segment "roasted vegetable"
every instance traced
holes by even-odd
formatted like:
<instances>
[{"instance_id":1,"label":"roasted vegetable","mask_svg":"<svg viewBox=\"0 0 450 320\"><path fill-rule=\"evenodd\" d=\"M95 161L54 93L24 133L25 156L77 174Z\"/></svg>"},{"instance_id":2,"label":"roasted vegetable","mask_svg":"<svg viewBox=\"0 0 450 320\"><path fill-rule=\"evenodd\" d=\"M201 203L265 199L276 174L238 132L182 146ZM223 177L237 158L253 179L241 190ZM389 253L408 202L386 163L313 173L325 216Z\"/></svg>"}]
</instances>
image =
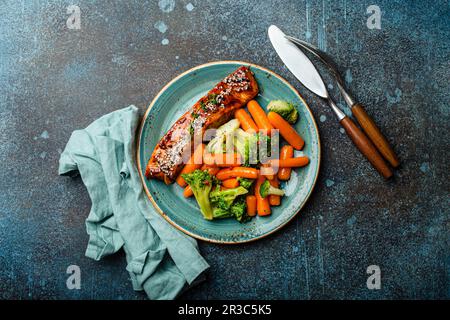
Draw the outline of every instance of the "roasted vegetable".
<instances>
[{"instance_id":1,"label":"roasted vegetable","mask_svg":"<svg viewBox=\"0 0 450 320\"><path fill-rule=\"evenodd\" d=\"M244 165L247 166L251 164L256 164L257 160L257 135L248 133L241 129L237 129L234 133L234 145L237 151L241 156Z\"/></svg>"},{"instance_id":2,"label":"roasted vegetable","mask_svg":"<svg viewBox=\"0 0 450 320\"><path fill-rule=\"evenodd\" d=\"M248 193L248 190L240 186L236 188L231 189L221 190L218 185L215 190L210 193L210 200L213 207L213 218L225 218L234 217L240 221L242 220L242 216L245 211L245 201L244 204L244 208L242 211L242 201L235 201L238 197L247 193Z\"/></svg>"},{"instance_id":3,"label":"roasted vegetable","mask_svg":"<svg viewBox=\"0 0 450 320\"><path fill-rule=\"evenodd\" d=\"M258 149L257 158L259 162L265 161L267 157L271 157L271 146L272 142L271 137L264 134L262 134L258 133L257 137L258 141Z\"/></svg>"},{"instance_id":4,"label":"roasted vegetable","mask_svg":"<svg viewBox=\"0 0 450 320\"><path fill-rule=\"evenodd\" d=\"M252 218L247 214L247 206L245 198L243 196L239 196L235 201L231 207L231 212L236 219L237 220L242 223L247 221Z\"/></svg>"},{"instance_id":5,"label":"roasted vegetable","mask_svg":"<svg viewBox=\"0 0 450 320\"><path fill-rule=\"evenodd\" d=\"M284 195L284 191L281 189L274 187L270 184L269 180L265 180L260 187L259 191L262 198L266 198L269 195L275 195L282 196Z\"/></svg>"},{"instance_id":6,"label":"roasted vegetable","mask_svg":"<svg viewBox=\"0 0 450 320\"><path fill-rule=\"evenodd\" d=\"M205 219L209 220L213 220L213 209L210 200L210 194L213 187L217 184L215 178L208 173L205 169L204 171L198 169L193 172L188 174L182 174L182 176L191 188L194 195L199 205L201 211Z\"/></svg>"},{"instance_id":7,"label":"roasted vegetable","mask_svg":"<svg viewBox=\"0 0 450 320\"><path fill-rule=\"evenodd\" d=\"M241 178L256 179L258 176L258 170L254 168L246 167L235 167L231 168L225 168L216 173L216 178L219 180L225 180L227 179L241 177Z\"/></svg>"},{"instance_id":8,"label":"roasted vegetable","mask_svg":"<svg viewBox=\"0 0 450 320\"><path fill-rule=\"evenodd\" d=\"M268 112L268 118L271 123L275 128L279 130L280 135L292 146L297 150L301 150L304 145L304 141L302 137L298 133L282 116L275 112Z\"/></svg>"},{"instance_id":9,"label":"roasted vegetable","mask_svg":"<svg viewBox=\"0 0 450 320\"><path fill-rule=\"evenodd\" d=\"M295 124L298 119L298 112L294 105L293 104L286 101L280 100L273 100L268 104L267 108L269 112L270 111L277 113L282 117L288 122L291 124Z\"/></svg>"},{"instance_id":10,"label":"roasted vegetable","mask_svg":"<svg viewBox=\"0 0 450 320\"><path fill-rule=\"evenodd\" d=\"M218 207L214 207L213 212L213 218L215 219L219 219L230 218L234 217L230 209L223 209Z\"/></svg>"},{"instance_id":11,"label":"roasted vegetable","mask_svg":"<svg viewBox=\"0 0 450 320\"><path fill-rule=\"evenodd\" d=\"M256 100L252 100L247 103L247 108L256 124L259 130L263 130L266 134L271 135L271 130L275 129L273 127L268 120L267 117L266 113Z\"/></svg>"},{"instance_id":12,"label":"roasted vegetable","mask_svg":"<svg viewBox=\"0 0 450 320\"><path fill-rule=\"evenodd\" d=\"M248 166L255 165L263 159L270 157L271 153L271 137L261 133L252 134L245 131L241 129L237 129L234 133L234 143L237 153L241 154L243 166Z\"/></svg>"},{"instance_id":13,"label":"roasted vegetable","mask_svg":"<svg viewBox=\"0 0 450 320\"><path fill-rule=\"evenodd\" d=\"M206 150L210 153L215 154L236 151L241 157L243 166L257 165L258 161L258 145L261 143L265 143L264 147L267 152L270 151L270 137L256 133L249 133L239 128L239 122L237 119L233 119L217 129L216 135L208 144Z\"/></svg>"},{"instance_id":14,"label":"roasted vegetable","mask_svg":"<svg viewBox=\"0 0 450 320\"><path fill-rule=\"evenodd\" d=\"M223 153L225 150L225 135L215 136L208 144L207 147L207 152L211 154L216 154Z\"/></svg>"},{"instance_id":15,"label":"roasted vegetable","mask_svg":"<svg viewBox=\"0 0 450 320\"><path fill-rule=\"evenodd\" d=\"M208 143L207 148L207 152L212 153L222 153L226 152L227 148L226 143L232 143L231 138L235 130L239 128L240 122L236 119L232 119L220 127L216 130L215 137ZM231 141L226 141L230 139Z\"/></svg>"},{"instance_id":16,"label":"roasted vegetable","mask_svg":"<svg viewBox=\"0 0 450 320\"><path fill-rule=\"evenodd\" d=\"M241 186L248 190L250 189L254 181L253 179L241 178L240 177L236 179L238 180L240 186Z\"/></svg>"},{"instance_id":17,"label":"roasted vegetable","mask_svg":"<svg viewBox=\"0 0 450 320\"><path fill-rule=\"evenodd\" d=\"M215 190L211 191L210 196L211 203L215 206L224 209L229 209L231 206L236 197L248 193L248 190L243 187L239 186L239 187L231 189L220 190L220 187L216 187Z\"/></svg>"}]
</instances>

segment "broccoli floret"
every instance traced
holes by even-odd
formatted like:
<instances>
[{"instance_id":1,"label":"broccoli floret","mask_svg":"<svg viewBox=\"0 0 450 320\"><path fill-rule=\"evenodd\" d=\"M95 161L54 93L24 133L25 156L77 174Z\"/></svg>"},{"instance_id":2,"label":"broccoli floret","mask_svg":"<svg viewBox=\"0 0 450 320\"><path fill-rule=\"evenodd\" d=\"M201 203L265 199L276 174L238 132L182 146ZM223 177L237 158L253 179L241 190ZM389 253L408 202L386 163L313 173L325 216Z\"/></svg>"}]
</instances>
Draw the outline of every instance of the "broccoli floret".
<instances>
[{"instance_id":1,"label":"broccoli floret","mask_svg":"<svg viewBox=\"0 0 450 320\"><path fill-rule=\"evenodd\" d=\"M213 209L209 197L212 189L216 182L214 177L210 175L208 171L203 171L198 169L193 172L188 174L182 174L182 176L187 183L189 184L198 203L201 211L205 219L209 220L213 220Z\"/></svg>"},{"instance_id":2,"label":"broccoli floret","mask_svg":"<svg viewBox=\"0 0 450 320\"><path fill-rule=\"evenodd\" d=\"M232 217L236 218L239 222L243 222L248 221L251 217L248 216L246 212L246 203L244 195L249 191L241 186L231 189L221 190L218 185L210 194L210 199L213 206L213 218L228 218Z\"/></svg>"},{"instance_id":3,"label":"broccoli floret","mask_svg":"<svg viewBox=\"0 0 450 320\"><path fill-rule=\"evenodd\" d=\"M240 186L236 188L231 189L221 190L219 186L214 190L210 193L210 199L213 206L213 218L224 218L233 217L234 215L232 208L234 204L235 199L241 195L248 193L248 190Z\"/></svg>"},{"instance_id":4,"label":"broccoli floret","mask_svg":"<svg viewBox=\"0 0 450 320\"><path fill-rule=\"evenodd\" d=\"M260 187L260 194L263 199L269 195L275 195L282 196L284 195L284 191L283 190L272 186L268 180L266 180Z\"/></svg>"},{"instance_id":5,"label":"broccoli floret","mask_svg":"<svg viewBox=\"0 0 450 320\"><path fill-rule=\"evenodd\" d=\"M247 221L252 218L251 217L247 215L245 198L244 198L240 196L236 199L230 207L229 209L223 209L218 207L214 207L213 211L213 215L215 219L231 218L233 217L237 220L242 223Z\"/></svg>"},{"instance_id":6,"label":"broccoli floret","mask_svg":"<svg viewBox=\"0 0 450 320\"><path fill-rule=\"evenodd\" d=\"M238 180L240 186L241 186L247 189L248 190L250 189L254 181L253 179L241 178L240 177L236 179Z\"/></svg>"},{"instance_id":7,"label":"broccoli floret","mask_svg":"<svg viewBox=\"0 0 450 320\"><path fill-rule=\"evenodd\" d=\"M236 219L237 220L242 223L247 221L252 218L251 217L247 215L246 207L246 202L244 197L238 197L231 207L231 212L232 214Z\"/></svg>"},{"instance_id":8,"label":"broccoli floret","mask_svg":"<svg viewBox=\"0 0 450 320\"><path fill-rule=\"evenodd\" d=\"M236 198L237 197L244 194L248 193L248 190L241 186L237 187L237 188L221 190L219 186L217 186L210 194L210 199L212 204L216 207L218 207L222 209L229 209Z\"/></svg>"},{"instance_id":9,"label":"broccoli floret","mask_svg":"<svg viewBox=\"0 0 450 320\"><path fill-rule=\"evenodd\" d=\"M291 124L295 124L298 119L298 112L294 105L291 103L285 101L279 100L273 100L268 104L267 109L270 111L278 113L281 116L287 121Z\"/></svg>"},{"instance_id":10,"label":"broccoli floret","mask_svg":"<svg viewBox=\"0 0 450 320\"><path fill-rule=\"evenodd\" d=\"M218 207L214 207L213 210L213 218L216 219L230 218L234 216L230 209L222 209Z\"/></svg>"}]
</instances>

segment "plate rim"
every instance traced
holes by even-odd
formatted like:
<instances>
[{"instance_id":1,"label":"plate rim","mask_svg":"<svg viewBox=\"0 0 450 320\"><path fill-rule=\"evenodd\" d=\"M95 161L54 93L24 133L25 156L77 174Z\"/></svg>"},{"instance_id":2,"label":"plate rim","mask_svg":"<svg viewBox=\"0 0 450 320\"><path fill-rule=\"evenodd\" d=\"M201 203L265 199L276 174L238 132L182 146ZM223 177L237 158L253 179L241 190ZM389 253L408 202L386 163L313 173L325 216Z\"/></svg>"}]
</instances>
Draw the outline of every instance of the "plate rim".
<instances>
[{"instance_id":1,"label":"plate rim","mask_svg":"<svg viewBox=\"0 0 450 320\"><path fill-rule=\"evenodd\" d=\"M235 60L219 60L200 64L185 71L176 76L160 89L148 106L141 120L138 130L139 133L137 141L136 156L138 171L145 193L155 209L163 218L178 230L196 239L211 243L220 244L231 244L235 245L239 244L252 242L269 236L281 229L294 219L298 215L309 199L316 185L320 171L321 161L321 155L322 151L320 139L320 133L313 114L309 106L304 99L302 95L285 79L273 71L259 65L245 61ZM318 163L314 180L310 189L303 203L295 213L288 219L277 227L270 231L259 236L250 239L235 241L218 240L200 236L185 229L174 222L164 213L153 198L150 191L145 182L145 178L142 172L140 153L141 140L143 132L144 125L152 108L161 95L174 83L185 75L197 70L211 66L221 64L237 64L246 65L260 69L276 77L289 87L300 99L311 116L312 123L317 133L318 141Z\"/></svg>"}]
</instances>

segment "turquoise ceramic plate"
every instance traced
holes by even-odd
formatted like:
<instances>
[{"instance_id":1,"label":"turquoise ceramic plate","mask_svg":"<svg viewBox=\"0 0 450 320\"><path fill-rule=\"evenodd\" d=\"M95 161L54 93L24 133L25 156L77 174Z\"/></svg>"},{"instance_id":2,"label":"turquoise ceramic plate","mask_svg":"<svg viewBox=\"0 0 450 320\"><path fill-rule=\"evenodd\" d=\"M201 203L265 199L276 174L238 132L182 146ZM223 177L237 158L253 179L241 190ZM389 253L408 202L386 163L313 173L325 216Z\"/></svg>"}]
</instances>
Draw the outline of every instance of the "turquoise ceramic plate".
<instances>
[{"instance_id":1,"label":"turquoise ceramic plate","mask_svg":"<svg viewBox=\"0 0 450 320\"><path fill-rule=\"evenodd\" d=\"M306 103L294 88L282 78L271 71L256 65L245 62L235 61L220 61L206 64L196 67L180 75L167 84L152 101L142 121L139 138L137 160L140 173L146 192L158 212L173 225L187 234L202 240L219 243L240 243L255 240L266 236L279 229L290 221L301 209L310 195L317 180L320 162L320 144L318 130L312 114ZM159 140L176 120L201 97L205 94L227 75L242 65L249 65L254 73L260 89L260 94L257 100L264 109L271 99L281 99L293 102L297 105L300 116L295 128L305 140L305 149L301 152L310 158L310 164L306 167L293 170L290 181L281 185L286 192L286 196L282 200L282 205L278 207L273 207L272 214L267 217L257 217L246 223L242 224L232 219L208 221L203 218L194 198L187 199L182 196L182 189L177 184L167 185L158 180L147 180L144 175L146 164L151 155L152 151Z\"/></svg>"}]
</instances>

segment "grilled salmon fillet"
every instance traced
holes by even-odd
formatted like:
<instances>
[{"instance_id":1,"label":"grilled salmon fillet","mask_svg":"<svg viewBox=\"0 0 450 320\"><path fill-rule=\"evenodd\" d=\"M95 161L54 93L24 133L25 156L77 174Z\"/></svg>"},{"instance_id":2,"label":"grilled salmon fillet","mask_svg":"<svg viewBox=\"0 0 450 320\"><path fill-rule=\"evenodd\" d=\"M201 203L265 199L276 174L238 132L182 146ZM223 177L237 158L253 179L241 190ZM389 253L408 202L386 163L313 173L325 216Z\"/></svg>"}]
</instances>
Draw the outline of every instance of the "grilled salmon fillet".
<instances>
[{"instance_id":1,"label":"grilled salmon fillet","mask_svg":"<svg viewBox=\"0 0 450 320\"><path fill-rule=\"evenodd\" d=\"M241 66L235 71L220 82L211 90L191 107L183 116L176 121L165 135L160 140L153 151L152 155L147 165L145 174L148 179L154 178L162 180L168 184L173 182L181 170L186 159L186 155L191 153L187 151L192 151L193 140L194 134L204 133L206 129L216 128L229 120L232 116L235 110L244 106L258 94L258 85L249 67Z\"/></svg>"}]
</instances>

